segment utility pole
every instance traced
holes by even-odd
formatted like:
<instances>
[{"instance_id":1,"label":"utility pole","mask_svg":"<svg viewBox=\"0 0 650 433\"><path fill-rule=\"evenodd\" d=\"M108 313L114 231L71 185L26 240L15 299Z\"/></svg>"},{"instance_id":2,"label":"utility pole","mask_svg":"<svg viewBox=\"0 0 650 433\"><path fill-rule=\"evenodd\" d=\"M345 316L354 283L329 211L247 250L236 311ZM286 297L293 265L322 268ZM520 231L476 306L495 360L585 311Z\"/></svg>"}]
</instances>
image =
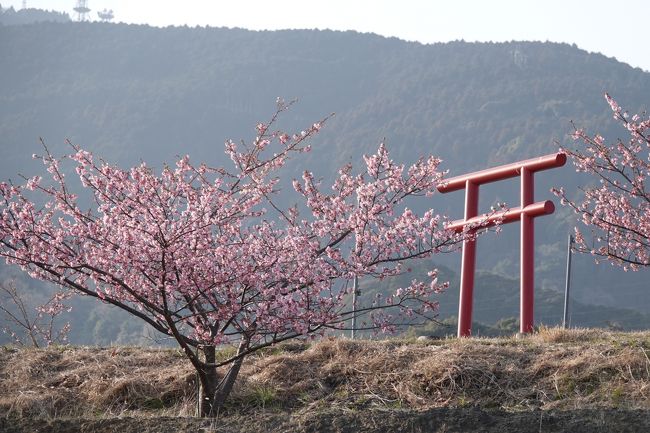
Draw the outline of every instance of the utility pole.
<instances>
[{"instance_id":1,"label":"utility pole","mask_svg":"<svg viewBox=\"0 0 650 433\"><path fill-rule=\"evenodd\" d=\"M358 283L358 278L359 277L355 276L353 282L352 305L352 314L351 339L355 340L356 322L356 311L357 305Z\"/></svg>"},{"instance_id":2,"label":"utility pole","mask_svg":"<svg viewBox=\"0 0 650 433\"><path fill-rule=\"evenodd\" d=\"M567 265L566 272L565 295L564 300L563 323L562 325L565 330L568 327L569 305L570 277L571 277L571 263L573 246L574 240L572 235L569 235L568 239L567 248Z\"/></svg>"}]
</instances>

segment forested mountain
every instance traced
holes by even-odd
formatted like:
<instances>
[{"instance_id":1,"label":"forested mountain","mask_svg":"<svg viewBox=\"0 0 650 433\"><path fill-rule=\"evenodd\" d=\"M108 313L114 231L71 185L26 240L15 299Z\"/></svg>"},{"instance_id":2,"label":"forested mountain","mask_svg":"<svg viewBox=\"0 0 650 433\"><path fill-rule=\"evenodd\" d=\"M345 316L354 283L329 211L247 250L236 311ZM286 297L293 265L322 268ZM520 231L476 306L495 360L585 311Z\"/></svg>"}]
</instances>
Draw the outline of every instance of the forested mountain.
<instances>
[{"instance_id":1,"label":"forested mountain","mask_svg":"<svg viewBox=\"0 0 650 433\"><path fill-rule=\"evenodd\" d=\"M277 96L299 101L281 120L283 126L301 128L333 112L337 113L313 142L313 153L290 167L287 179L308 168L327 180L344 162L360 163L360 154L372 152L383 139L395 159L408 162L426 154L441 156L451 175L554 152L560 144L569 144L570 122L613 139L626 134L615 126L602 95L606 90L631 112L644 110L650 102L650 74L612 59L565 44L532 42L419 44L365 33L299 30L259 32L236 29L187 27L159 28L121 24L41 22L33 25L0 26L0 178L16 179L19 172L30 176L42 169L30 156L40 150L38 138L43 137L54 154L66 152L66 137L114 162L125 165L144 160L156 168L182 154L214 165L227 164L222 152L224 139L251 138L254 124L271 116ZM648 311L650 300L647 273L629 275L594 264L590 257L576 260L573 288L576 299L586 303ZM554 216L537 219L537 286L551 291L563 288L566 237L575 221L571 213L560 207ZM501 283L518 274L518 230L516 226L504 228L504 234L479 241L479 267L501 276ZM577 177L570 166L536 175L536 199L552 198L548 188L555 185L575 190L590 179ZM482 209L497 201L517 204L518 184L514 181L482 187ZM462 215L462 192L414 203L417 210L432 207L456 217ZM438 262L458 271L459 255L434 258ZM477 290L494 284L478 278Z\"/></svg>"},{"instance_id":2,"label":"forested mountain","mask_svg":"<svg viewBox=\"0 0 650 433\"><path fill-rule=\"evenodd\" d=\"M34 23L46 21L59 22L69 22L70 18L68 14L54 11L48 11L39 9L29 8L16 11L13 7L4 8L0 4L0 25L18 25Z\"/></svg>"}]
</instances>

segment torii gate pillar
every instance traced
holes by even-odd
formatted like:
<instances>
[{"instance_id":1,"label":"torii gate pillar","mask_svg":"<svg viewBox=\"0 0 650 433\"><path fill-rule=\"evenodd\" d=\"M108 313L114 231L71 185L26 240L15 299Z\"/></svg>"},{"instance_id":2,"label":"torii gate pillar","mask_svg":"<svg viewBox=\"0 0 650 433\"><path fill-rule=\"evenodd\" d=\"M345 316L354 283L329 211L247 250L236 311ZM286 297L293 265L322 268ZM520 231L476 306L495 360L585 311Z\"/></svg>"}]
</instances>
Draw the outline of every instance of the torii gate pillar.
<instances>
[{"instance_id":1,"label":"torii gate pillar","mask_svg":"<svg viewBox=\"0 0 650 433\"><path fill-rule=\"evenodd\" d=\"M520 248L520 333L532 333L534 321L534 217L554 213L554 202L548 201L534 203L534 172L562 166L566 163L566 155L560 152L552 154L455 177L440 184L437 189L442 193L466 189L464 219L452 222L447 228L460 232L468 227L471 234L478 227L483 228L502 223L521 221ZM462 254L458 330L458 337L471 337L474 280L476 256L476 240L471 238L463 241ZM479 185L511 178L517 176L521 179L521 194L519 207L491 214L478 215Z\"/></svg>"}]
</instances>

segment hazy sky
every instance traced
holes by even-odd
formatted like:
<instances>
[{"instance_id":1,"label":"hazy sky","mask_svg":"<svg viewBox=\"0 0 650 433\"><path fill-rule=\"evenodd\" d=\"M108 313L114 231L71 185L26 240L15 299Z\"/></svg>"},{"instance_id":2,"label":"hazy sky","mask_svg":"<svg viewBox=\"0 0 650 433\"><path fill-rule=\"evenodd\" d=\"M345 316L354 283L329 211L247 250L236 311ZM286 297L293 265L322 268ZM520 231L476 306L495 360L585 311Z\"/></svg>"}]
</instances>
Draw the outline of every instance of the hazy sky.
<instances>
[{"instance_id":1,"label":"hazy sky","mask_svg":"<svg viewBox=\"0 0 650 433\"><path fill-rule=\"evenodd\" d=\"M650 17L650 0L444 0L333 0L321 1L299 0L180 0L176 1L156 0L88 0L88 7L92 9L91 18L96 19L96 12L105 8L114 10L116 22L145 23L156 26L179 25L203 25L260 29L315 28L369 32L427 43L463 39L467 41L494 41L531 40L575 43L587 51L599 52L650 72L650 50L647 46ZM73 15L72 9L78 0L27 0L27 6L69 12ZM22 0L0 0L3 7L21 8Z\"/></svg>"}]
</instances>

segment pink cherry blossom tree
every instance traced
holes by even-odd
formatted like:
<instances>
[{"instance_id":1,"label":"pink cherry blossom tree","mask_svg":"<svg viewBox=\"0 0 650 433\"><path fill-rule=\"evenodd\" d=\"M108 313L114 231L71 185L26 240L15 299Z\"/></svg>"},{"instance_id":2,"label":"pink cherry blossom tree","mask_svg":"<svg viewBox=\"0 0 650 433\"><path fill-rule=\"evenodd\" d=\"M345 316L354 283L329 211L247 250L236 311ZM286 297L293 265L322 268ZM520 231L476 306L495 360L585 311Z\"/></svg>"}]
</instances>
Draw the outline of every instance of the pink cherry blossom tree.
<instances>
[{"instance_id":1,"label":"pink cherry blossom tree","mask_svg":"<svg viewBox=\"0 0 650 433\"><path fill-rule=\"evenodd\" d=\"M647 184L650 174L650 119L645 113L631 116L620 107L609 95L604 95L613 113L614 118L624 127L629 137L625 140L619 139L609 145L601 135L590 136L582 129L576 129L573 135L575 142L581 145L576 149L563 149L571 158L578 171L593 174L598 180L597 186L583 188L584 197L579 200L572 200L562 188L554 190L564 204L571 206L591 232L589 237L576 227L576 242L579 248L621 266L625 269L636 270L650 265L650 191Z\"/></svg>"},{"instance_id":2,"label":"pink cherry blossom tree","mask_svg":"<svg viewBox=\"0 0 650 433\"><path fill-rule=\"evenodd\" d=\"M98 159L74 144L72 153L58 160L46 148L42 160L52 180L31 177L22 185L1 183L0 255L38 279L49 281L79 294L93 297L137 316L161 333L174 338L197 372L201 386L200 415L215 415L229 395L245 357L260 349L289 339L315 337L331 330L346 329L353 313L348 302L353 277L389 278L404 273L403 261L428 258L434 253L453 248L467 234L445 231L443 219L429 210L419 217L404 204L410 197L431 196L443 176L437 157L422 158L408 168L391 160L383 144L374 155L365 157L365 169L355 173L350 165L342 168L331 188L324 189L310 171L292 183L299 202L290 208L278 205L278 171L290 157L309 150L308 141L327 119L293 135L275 129L277 115L289 106L279 100L278 110L269 122L257 124L257 135L249 144L227 141L224 149L234 164L234 170L193 164L187 156L177 160L175 167L165 167L157 174L144 163L125 170ZM433 269L427 281L415 281L355 312L365 320L364 329L390 331L400 325L434 318L436 305L433 295L447 286L437 280ZM81 185L95 202L89 209L82 209L61 164L65 159L75 166ZM217 360L214 349L226 344L236 345L236 352L226 360Z\"/></svg>"}]
</instances>

